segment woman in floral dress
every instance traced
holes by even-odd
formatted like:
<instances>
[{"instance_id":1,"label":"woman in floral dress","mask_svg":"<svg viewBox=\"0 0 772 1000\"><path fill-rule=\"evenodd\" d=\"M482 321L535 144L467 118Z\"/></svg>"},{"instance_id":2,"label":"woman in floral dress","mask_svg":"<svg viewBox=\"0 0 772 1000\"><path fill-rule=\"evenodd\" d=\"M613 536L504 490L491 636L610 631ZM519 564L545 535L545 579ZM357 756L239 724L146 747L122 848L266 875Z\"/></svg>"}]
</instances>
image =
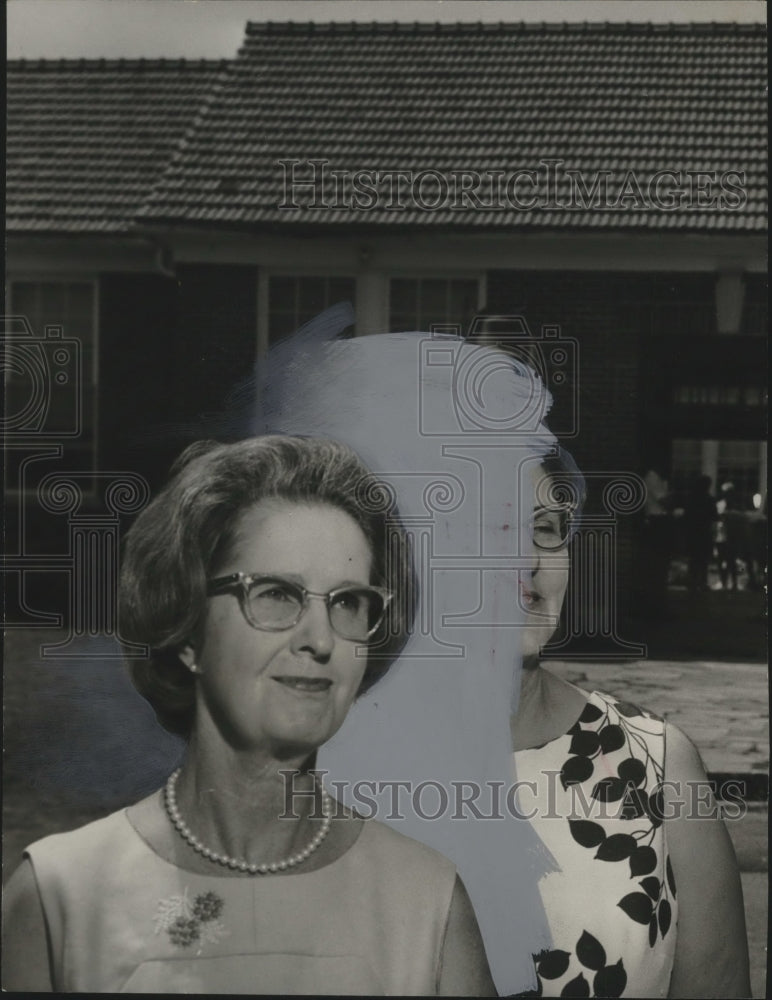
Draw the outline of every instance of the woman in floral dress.
<instances>
[{"instance_id":1,"label":"woman in floral dress","mask_svg":"<svg viewBox=\"0 0 772 1000\"><path fill-rule=\"evenodd\" d=\"M536 995L590 997L749 997L748 959L741 885L731 841L716 808L698 752L682 731L646 710L597 691L586 692L545 669L538 655L557 627L569 577L569 545L583 499L584 483L571 459L563 457L546 459L536 475L533 529L533 569L521 576L522 602L529 617L523 640L524 665L519 706L511 722L521 813L529 819L552 857L553 869L541 882L541 893L552 932L552 948L534 956L538 981ZM566 479L573 483L574 502L565 503L565 485Z\"/></svg>"}]
</instances>

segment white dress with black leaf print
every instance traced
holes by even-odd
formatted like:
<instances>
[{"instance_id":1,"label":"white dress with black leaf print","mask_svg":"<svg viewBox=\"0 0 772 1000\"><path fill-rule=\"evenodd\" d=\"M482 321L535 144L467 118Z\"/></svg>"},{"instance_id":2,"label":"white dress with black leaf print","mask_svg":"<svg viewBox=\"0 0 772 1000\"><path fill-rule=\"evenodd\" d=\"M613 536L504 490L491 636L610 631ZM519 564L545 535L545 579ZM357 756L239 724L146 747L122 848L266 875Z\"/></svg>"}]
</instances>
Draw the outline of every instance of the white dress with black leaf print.
<instances>
[{"instance_id":1,"label":"white dress with black leaf print","mask_svg":"<svg viewBox=\"0 0 772 1000\"><path fill-rule=\"evenodd\" d=\"M631 704L595 692L590 695L581 716L566 734L540 747L516 752L515 759L521 813L528 818L552 857L553 869L539 884L552 935L552 948L534 957L538 983L536 992L524 995L576 997L667 997L674 956L677 919L676 887L667 851L661 786L664 780L665 736L663 720Z\"/></svg>"}]
</instances>

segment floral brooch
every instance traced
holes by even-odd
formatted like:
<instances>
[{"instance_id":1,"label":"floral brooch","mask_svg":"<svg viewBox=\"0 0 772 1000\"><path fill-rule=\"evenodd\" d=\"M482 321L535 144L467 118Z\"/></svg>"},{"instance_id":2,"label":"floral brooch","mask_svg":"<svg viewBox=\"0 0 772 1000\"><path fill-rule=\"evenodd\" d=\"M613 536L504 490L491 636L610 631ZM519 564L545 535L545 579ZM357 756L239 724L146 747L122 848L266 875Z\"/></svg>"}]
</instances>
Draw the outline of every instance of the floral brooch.
<instances>
[{"instance_id":1,"label":"floral brooch","mask_svg":"<svg viewBox=\"0 0 772 1000\"><path fill-rule=\"evenodd\" d=\"M186 886L182 894L178 894L159 900L157 912L154 918L154 928L156 934L166 933L173 945L182 948L187 948L198 944L197 954L200 954L203 944L215 943L230 932L219 919L224 907L224 900L216 893L212 891L198 894L192 899Z\"/></svg>"}]
</instances>

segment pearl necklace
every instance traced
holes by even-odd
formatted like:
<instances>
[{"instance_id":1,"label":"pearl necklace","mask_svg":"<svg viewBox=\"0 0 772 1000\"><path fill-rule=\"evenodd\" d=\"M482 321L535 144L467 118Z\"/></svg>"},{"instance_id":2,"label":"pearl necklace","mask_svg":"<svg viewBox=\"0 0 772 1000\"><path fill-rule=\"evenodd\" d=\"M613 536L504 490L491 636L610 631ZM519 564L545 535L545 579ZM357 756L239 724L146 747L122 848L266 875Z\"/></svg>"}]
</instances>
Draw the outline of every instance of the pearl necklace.
<instances>
[{"instance_id":1,"label":"pearl necklace","mask_svg":"<svg viewBox=\"0 0 772 1000\"><path fill-rule=\"evenodd\" d=\"M234 858L224 853L217 853L208 848L196 838L182 818L176 800L176 784L181 769L177 769L170 776L164 788L164 803L168 816L179 834L195 851L210 861L250 875L274 873L294 867L302 863L318 848L329 832L332 815L332 800L318 778L314 776L315 785L321 793L323 818L320 828L306 848L297 854L283 860L276 862L258 864Z\"/></svg>"}]
</instances>

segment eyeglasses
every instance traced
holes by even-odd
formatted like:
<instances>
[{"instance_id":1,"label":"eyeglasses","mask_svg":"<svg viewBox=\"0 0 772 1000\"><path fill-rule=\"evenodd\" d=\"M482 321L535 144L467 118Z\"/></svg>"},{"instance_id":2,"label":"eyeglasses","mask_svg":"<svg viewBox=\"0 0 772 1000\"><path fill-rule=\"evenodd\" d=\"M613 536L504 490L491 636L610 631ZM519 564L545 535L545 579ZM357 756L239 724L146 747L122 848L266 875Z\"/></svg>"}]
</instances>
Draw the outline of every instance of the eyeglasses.
<instances>
[{"instance_id":1,"label":"eyeglasses","mask_svg":"<svg viewBox=\"0 0 772 1000\"><path fill-rule=\"evenodd\" d=\"M367 586L347 586L326 593L316 593L281 577L238 572L208 581L208 594L212 596L223 592L236 591L244 617L253 628L266 631L284 631L297 624L307 609L311 599L324 600L331 627L342 638L363 643L372 637L382 623L393 594L386 589Z\"/></svg>"},{"instance_id":2,"label":"eyeglasses","mask_svg":"<svg viewBox=\"0 0 772 1000\"><path fill-rule=\"evenodd\" d=\"M571 527L575 509L571 504L565 504L552 507L539 508L534 513L532 524L533 542L536 547L543 550L558 550L567 545L571 534Z\"/></svg>"}]
</instances>

